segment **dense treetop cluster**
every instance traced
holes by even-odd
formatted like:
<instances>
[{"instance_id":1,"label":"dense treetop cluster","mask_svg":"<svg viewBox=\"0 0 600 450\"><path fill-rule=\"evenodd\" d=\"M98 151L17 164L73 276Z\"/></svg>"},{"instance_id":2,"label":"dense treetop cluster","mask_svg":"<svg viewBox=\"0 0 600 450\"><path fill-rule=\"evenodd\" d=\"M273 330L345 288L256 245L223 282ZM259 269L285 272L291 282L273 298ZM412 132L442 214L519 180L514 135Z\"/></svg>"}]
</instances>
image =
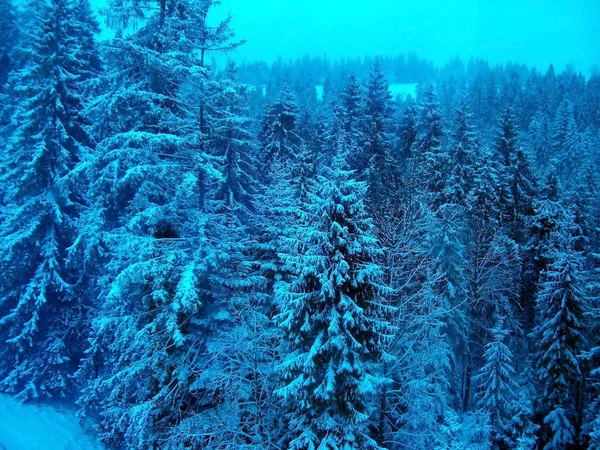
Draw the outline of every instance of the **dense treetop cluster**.
<instances>
[{"instance_id":1,"label":"dense treetop cluster","mask_svg":"<svg viewBox=\"0 0 600 450\"><path fill-rule=\"evenodd\" d=\"M20 9L0 0L0 390L27 401L63 398L93 422L108 449L360 450L367 449L600 449L600 74L586 78L569 68L559 74L510 64L491 67L485 60L453 61L440 68L414 55L331 62L324 58L219 65L238 45L228 19L212 27L206 21L214 0L114 0L104 13L115 37L98 43L96 18L87 0L32 0ZM416 83L416 95L392 97L389 84Z\"/></svg>"}]
</instances>

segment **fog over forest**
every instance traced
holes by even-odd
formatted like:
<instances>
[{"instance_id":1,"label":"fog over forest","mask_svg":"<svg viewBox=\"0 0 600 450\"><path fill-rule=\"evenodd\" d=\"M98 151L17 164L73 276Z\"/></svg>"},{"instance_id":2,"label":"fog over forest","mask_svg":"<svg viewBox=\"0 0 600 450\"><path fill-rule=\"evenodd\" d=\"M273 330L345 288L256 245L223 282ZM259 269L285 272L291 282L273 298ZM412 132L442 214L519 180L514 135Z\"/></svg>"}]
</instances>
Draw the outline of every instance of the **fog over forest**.
<instances>
[{"instance_id":1,"label":"fog over forest","mask_svg":"<svg viewBox=\"0 0 600 450\"><path fill-rule=\"evenodd\" d=\"M594 0L467 0L419 2L378 1L106 0L0 0L0 450L600 450L600 76L598 55L600 4Z\"/></svg>"},{"instance_id":2,"label":"fog over forest","mask_svg":"<svg viewBox=\"0 0 600 450\"><path fill-rule=\"evenodd\" d=\"M570 64L588 75L593 67L600 64L600 2L593 0L439 0L425 2L386 0L305 0L301 1L273 0L250 1L246 0L224 0L214 12L216 19L230 12L234 18L232 24L238 37L246 39L248 43L237 51L237 57L241 60L263 59L271 62L281 55L284 59L301 57L306 54L334 59L382 54L392 55L413 52L432 61L437 65L443 65L452 57L458 56L466 62L472 57L488 59L492 64L511 62L532 65L544 70L552 63L559 70ZM106 0L93 0L101 8Z\"/></svg>"}]
</instances>

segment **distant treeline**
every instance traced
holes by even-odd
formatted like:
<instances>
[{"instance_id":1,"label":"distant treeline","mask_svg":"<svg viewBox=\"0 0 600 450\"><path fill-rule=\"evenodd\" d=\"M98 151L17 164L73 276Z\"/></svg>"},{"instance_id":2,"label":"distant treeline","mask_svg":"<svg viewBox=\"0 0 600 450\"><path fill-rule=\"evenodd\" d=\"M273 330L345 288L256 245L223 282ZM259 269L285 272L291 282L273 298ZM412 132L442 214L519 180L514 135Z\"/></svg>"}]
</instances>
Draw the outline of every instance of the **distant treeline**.
<instances>
[{"instance_id":1,"label":"distant treeline","mask_svg":"<svg viewBox=\"0 0 600 450\"><path fill-rule=\"evenodd\" d=\"M9 0L0 0L0 390L28 402L61 399L78 405L82 419L90 418L109 449L355 450L382 449L600 449L600 74L586 78L573 70L540 72L523 66L451 61L441 69L415 55L334 62L309 56L298 61L218 66L212 62L238 47L228 19L213 27L205 22L212 0L113 0L105 14L116 38L97 43L97 25L88 0L33 0L19 13ZM392 97L390 84L417 84L415 95Z\"/></svg>"}]
</instances>

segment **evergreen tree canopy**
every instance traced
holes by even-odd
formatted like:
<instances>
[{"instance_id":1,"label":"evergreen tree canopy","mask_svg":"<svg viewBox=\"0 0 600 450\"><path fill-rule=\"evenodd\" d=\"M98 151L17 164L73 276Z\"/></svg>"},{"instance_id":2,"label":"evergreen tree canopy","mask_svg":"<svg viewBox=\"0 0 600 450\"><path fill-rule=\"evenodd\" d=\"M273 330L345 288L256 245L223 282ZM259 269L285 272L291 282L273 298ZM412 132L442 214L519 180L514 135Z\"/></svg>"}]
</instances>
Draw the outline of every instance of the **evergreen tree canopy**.
<instances>
[{"instance_id":1,"label":"evergreen tree canopy","mask_svg":"<svg viewBox=\"0 0 600 450\"><path fill-rule=\"evenodd\" d=\"M382 357L381 344L386 334L384 287L380 282L381 270L375 262L381 251L372 232L373 226L364 209L365 184L351 179L352 172L345 169L339 154L333 165L320 179L320 188L312 194L308 207L309 220L280 252L284 262L292 268L291 280L276 285L275 298L280 311L275 319L286 335L284 346L287 355L278 368L285 384L278 391L288 406L290 448L380 448L368 435L367 424L373 405L372 399L385 380L377 373L376 364Z\"/></svg>"}]
</instances>

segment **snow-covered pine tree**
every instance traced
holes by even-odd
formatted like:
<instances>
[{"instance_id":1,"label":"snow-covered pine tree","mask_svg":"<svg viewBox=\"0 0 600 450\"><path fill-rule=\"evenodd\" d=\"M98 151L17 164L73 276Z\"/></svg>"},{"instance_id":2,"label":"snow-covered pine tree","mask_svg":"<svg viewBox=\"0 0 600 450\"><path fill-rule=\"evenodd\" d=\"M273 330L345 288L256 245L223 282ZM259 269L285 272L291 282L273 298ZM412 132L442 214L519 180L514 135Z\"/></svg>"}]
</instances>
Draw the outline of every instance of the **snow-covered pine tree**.
<instances>
[{"instance_id":1,"label":"snow-covered pine tree","mask_svg":"<svg viewBox=\"0 0 600 450\"><path fill-rule=\"evenodd\" d=\"M501 216L500 191L500 172L497 161L494 160L493 154L489 149L481 148L476 154L473 169L473 185L469 194L469 210L471 217L482 225L487 227L498 228Z\"/></svg>"},{"instance_id":2,"label":"snow-covered pine tree","mask_svg":"<svg viewBox=\"0 0 600 450\"><path fill-rule=\"evenodd\" d=\"M303 213L294 188L291 168L285 163L281 161L273 163L271 170L272 181L262 187L255 200L259 214L255 218L254 226L258 235L255 242L254 257L259 261L260 271L267 281L267 292L272 293L272 289L275 282L280 280L290 272L278 254L285 240L294 234L296 228L300 222Z\"/></svg>"},{"instance_id":3,"label":"snow-covered pine tree","mask_svg":"<svg viewBox=\"0 0 600 450\"><path fill-rule=\"evenodd\" d=\"M531 218L534 214L534 205L537 195L537 183L527 155L523 149L519 148L514 155L512 172L510 181L512 202L512 213L513 221L510 232L511 237L519 244L524 244L526 240L525 231L527 227L531 222Z\"/></svg>"},{"instance_id":4,"label":"snow-covered pine tree","mask_svg":"<svg viewBox=\"0 0 600 450\"><path fill-rule=\"evenodd\" d=\"M535 161L539 167L543 170L547 169L551 159L552 152L551 131L550 120L547 113L539 109L535 114L529 126L529 145L530 153L535 159Z\"/></svg>"},{"instance_id":5,"label":"snow-covered pine tree","mask_svg":"<svg viewBox=\"0 0 600 450\"><path fill-rule=\"evenodd\" d=\"M544 418L544 425L548 428L549 440L544 446L544 450L560 450L568 448L576 443L577 437L577 432L571 421L567 412L562 406L558 405Z\"/></svg>"},{"instance_id":6,"label":"snow-covered pine tree","mask_svg":"<svg viewBox=\"0 0 600 450\"><path fill-rule=\"evenodd\" d=\"M523 279L521 285L521 302L524 316L522 323L526 331L530 331L534 327L535 307L535 299L540 276L546 269L550 260L550 256L556 245L556 240L552 238L554 232L558 229L560 218L563 212L563 207L559 199L559 188L558 179L554 173L550 172L540 190L541 198L534 201L534 215L531 219L531 224L528 228L528 237L529 241L523 249Z\"/></svg>"},{"instance_id":7,"label":"snow-covered pine tree","mask_svg":"<svg viewBox=\"0 0 600 450\"><path fill-rule=\"evenodd\" d=\"M345 168L342 154L336 157L333 164L319 180L320 187L310 198L308 213L310 218L280 250L281 257L292 270L291 278L276 285L274 297L280 311L275 319L284 333L282 357L279 368L284 385L279 389L289 429L286 441L291 449L334 448L359 449L380 448L369 434L369 420L376 394L386 381L380 377L378 365L382 358L382 342L385 338L386 324L385 288L380 282L381 270L375 261L381 253L374 235L372 222L366 215L364 203L366 184L352 180L352 173Z\"/></svg>"},{"instance_id":8,"label":"snow-covered pine tree","mask_svg":"<svg viewBox=\"0 0 600 450\"><path fill-rule=\"evenodd\" d=\"M399 321L399 326L402 331L394 352L396 359L393 390L397 397L387 419L393 424L388 439L393 448L447 448L451 445L444 431L457 416L451 404L451 383L453 354L444 330L448 315L446 303L437 293L434 285L437 278L431 263L426 261L416 272L421 282L417 290L405 300L407 309Z\"/></svg>"},{"instance_id":9,"label":"snow-covered pine tree","mask_svg":"<svg viewBox=\"0 0 600 450\"><path fill-rule=\"evenodd\" d=\"M33 16L30 45L31 60L14 75L12 90L19 102L15 105L13 123L18 124L10 141L3 181L11 187L6 196L7 206L2 212L1 239L0 251L4 276L1 283L0 332L4 341L1 372L2 389L25 398L64 395L73 391L72 375L77 368L86 334L85 320L86 298L74 295L74 288L78 281L78 269L75 260L69 264L70 250L76 235L76 222L82 208L80 192L74 182L72 172L79 161L91 151L92 140L89 136L82 113L84 106L82 73L94 74L96 69L78 58L84 44L79 33L81 23L74 0L51 0L25 12Z\"/></svg>"},{"instance_id":10,"label":"snow-covered pine tree","mask_svg":"<svg viewBox=\"0 0 600 450\"><path fill-rule=\"evenodd\" d=\"M600 450L600 256L598 234L600 230L598 226L598 208L596 176L595 167L588 173L587 188L592 204L587 207L594 211L591 215L595 226L590 241L590 255L587 274L588 280L588 290L590 303L587 320L590 325L589 339L590 349L584 353L584 359L588 373L588 379L586 380L589 402L585 413L584 432L589 438L589 449L594 450Z\"/></svg>"},{"instance_id":11,"label":"snow-covered pine tree","mask_svg":"<svg viewBox=\"0 0 600 450\"><path fill-rule=\"evenodd\" d=\"M415 102L411 96L407 101L402 113L399 128L399 156L404 160L406 160L412 156L413 146L417 138L417 107Z\"/></svg>"},{"instance_id":12,"label":"snow-covered pine tree","mask_svg":"<svg viewBox=\"0 0 600 450\"><path fill-rule=\"evenodd\" d=\"M320 151L317 156L316 167L317 172L321 172L324 167L331 166L337 148L336 144L343 135L343 143L351 139L346 131L344 122L345 112L344 108L336 102L332 102L329 109L330 113L328 117L324 118L320 126L321 132L318 138L320 141Z\"/></svg>"},{"instance_id":13,"label":"snow-covered pine tree","mask_svg":"<svg viewBox=\"0 0 600 450\"><path fill-rule=\"evenodd\" d=\"M242 174L244 142L248 137L235 105L238 93L228 80L218 81L203 60L208 52L235 48L228 18L213 27L205 19L214 2L201 0L116 1L109 10L109 23L117 28L116 37L105 46L115 62L104 76L110 92L97 98L94 107L98 135L102 138L96 156L86 161L83 170L90 180L89 198L94 200L88 211L79 241L99 269L97 291L101 305L93 324L88 357L78 375L87 383L80 400L84 414L90 412L98 417L101 438L107 442L132 448L163 448L204 447L214 434L191 434L190 429L199 430L206 426L206 416L198 412L211 411L225 402L228 393L219 389L230 380L202 378L212 368L206 355L214 355L213 337L235 324L227 300L244 293L238 277L225 284L222 279L233 271L242 278L246 275L239 246L244 244L244 231L237 218L248 206Z\"/></svg>"},{"instance_id":14,"label":"snow-covered pine tree","mask_svg":"<svg viewBox=\"0 0 600 450\"><path fill-rule=\"evenodd\" d=\"M600 297L598 296L600 292L600 271L597 267L591 275L591 286L589 287L590 297L590 308L587 319L591 326L590 341L590 350L584 353L583 358L589 371L587 383L588 385L588 394L590 400L585 412L585 418L583 431L589 440L589 449L594 450L600 449Z\"/></svg>"},{"instance_id":15,"label":"snow-covered pine tree","mask_svg":"<svg viewBox=\"0 0 600 450\"><path fill-rule=\"evenodd\" d=\"M471 383L471 374L485 363L484 353L485 347L493 338L492 331L495 325L494 320L499 314L505 317L505 325L516 333L520 332L520 323L515 314L515 305L518 299L520 276L521 276L518 246L500 230L479 221L473 221L468 248L468 257L469 265L466 270L468 281L467 298L468 302L466 331L467 339L466 372L462 392L463 410L468 411L473 399L476 386Z\"/></svg>"},{"instance_id":16,"label":"snow-covered pine tree","mask_svg":"<svg viewBox=\"0 0 600 450\"><path fill-rule=\"evenodd\" d=\"M442 331L448 341L448 346L450 350L453 378L448 381L451 394L454 398L449 399L456 410L460 409L464 399L460 395L461 387L464 382L463 377L465 366L467 328L467 264L466 240L467 236L466 224L461 210L452 204L443 204L433 213L427 234L426 241L432 260L432 287L439 301L438 307L444 312L445 325Z\"/></svg>"},{"instance_id":17,"label":"snow-covered pine tree","mask_svg":"<svg viewBox=\"0 0 600 450\"><path fill-rule=\"evenodd\" d=\"M472 186L468 196L467 209L468 239L467 243L468 265L466 269L468 281L468 337L470 357L474 368L483 364L482 350L489 339L489 333L494 327L493 316L497 311L511 322L507 325L512 329L518 328L518 321L513 318L512 303L518 299L520 272L520 258L518 245L500 228L501 209L499 193L500 185L498 162L494 159L492 151L488 148L482 147L476 152L473 165ZM465 392L464 400L470 402L472 396Z\"/></svg>"},{"instance_id":18,"label":"snow-covered pine tree","mask_svg":"<svg viewBox=\"0 0 600 450\"><path fill-rule=\"evenodd\" d=\"M215 85L215 92L211 94L212 100L211 108L213 112L208 120L210 129L208 146L211 150L211 154L216 157L222 176L217 182L214 197L223 207L248 225L250 220L248 216L253 209L252 200L258 189L257 177L258 173L257 150L251 128L252 123L245 106L249 92L236 80L236 69L234 64L230 63L223 74Z\"/></svg>"},{"instance_id":19,"label":"snow-covered pine tree","mask_svg":"<svg viewBox=\"0 0 600 450\"><path fill-rule=\"evenodd\" d=\"M580 427L578 414L581 378L582 374L579 357L585 349L585 339L583 335L585 314L588 306L585 282L582 272L583 264L583 257L576 249L576 241L582 237L577 231L572 215L564 210L557 228L552 234L553 249L548 256L549 262L540 279L536 303L537 323L531 335L535 348L536 378L539 384L540 395L536 410L542 415L545 426L542 439L545 444L544 450L562 449L577 442L577 431Z\"/></svg>"},{"instance_id":20,"label":"snow-covered pine tree","mask_svg":"<svg viewBox=\"0 0 600 450\"><path fill-rule=\"evenodd\" d=\"M573 105L567 100L563 100L560 104L556 112L552 137L553 162L558 171L557 174L561 182L567 182L573 177L583 155L580 154L579 143L579 137L577 131L577 125L574 116Z\"/></svg>"},{"instance_id":21,"label":"snow-covered pine tree","mask_svg":"<svg viewBox=\"0 0 600 450\"><path fill-rule=\"evenodd\" d=\"M598 130L600 129L600 113L596 106L600 98L600 74L596 72L589 78L585 87L585 93L583 103L583 108L585 112L585 115L590 124Z\"/></svg>"},{"instance_id":22,"label":"snow-covered pine tree","mask_svg":"<svg viewBox=\"0 0 600 450\"><path fill-rule=\"evenodd\" d=\"M417 173L422 184L421 192L425 203L431 209L432 215L426 239L433 262L432 275L435 280L433 287L440 302L439 307L446 312L447 323L443 331L452 353L451 362L454 366L455 379L450 380L450 389L454 396L451 403L458 410L464 401L460 396L460 387L463 383L464 356L466 352L466 314L467 310L466 245L467 232L465 210L460 203L461 199L455 196L457 191L463 191L467 186L457 186L466 181L458 179L462 176L454 170L453 164L462 165L466 163L466 158L461 149L452 158L442 145L443 127L435 98L433 86L429 86L424 94L424 99L419 116L419 134L415 145L418 154L416 161L420 165ZM473 137L470 130L461 130L459 147L472 146Z\"/></svg>"},{"instance_id":23,"label":"snow-covered pine tree","mask_svg":"<svg viewBox=\"0 0 600 450\"><path fill-rule=\"evenodd\" d=\"M76 33L80 42L76 58L81 64L78 74L79 78L87 92L91 92L94 86L97 92L100 88L96 85L100 78L97 76L102 72L103 66L103 62L98 51L97 34L100 33L100 27L97 20L95 11L93 11L89 0L73 0L74 13L76 21L72 24L76 29Z\"/></svg>"},{"instance_id":24,"label":"snow-covered pine tree","mask_svg":"<svg viewBox=\"0 0 600 450\"><path fill-rule=\"evenodd\" d=\"M274 390L276 377L272 369L274 363L277 334L272 322L273 308L266 275L255 267L262 262L252 250L256 250L255 225L262 223L256 216L259 187L257 182L258 166L256 155L257 149L249 129L250 123L245 107L246 89L235 80L234 68L229 64L222 78L212 86L215 90L207 119L208 138L206 147L216 159L221 176L207 196L207 210L212 212L211 236L216 253L220 255L219 264L211 272L208 278L213 303L211 308L218 310L212 319L218 326L210 327L205 352L194 361L194 369L200 373L193 386L194 391L200 393L199 400L209 400L209 407L203 408L180 425L180 435L189 433L199 436L191 439L192 446L205 446L208 442L217 443L222 448L264 449L274 444L278 430L273 411L275 404ZM192 320L211 324L206 318L197 317Z\"/></svg>"},{"instance_id":25,"label":"snow-covered pine tree","mask_svg":"<svg viewBox=\"0 0 600 450\"><path fill-rule=\"evenodd\" d=\"M2 16L0 19L1 28L0 29L0 93L3 93L10 71L16 69L13 59L14 46L16 45L19 35L17 24L17 17L15 5L12 0L0 0L0 11L2 11Z\"/></svg>"},{"instance_id":26,"label":"snow-covered pine tree","mask_svg":"<svg viewBox=\"0 0 600 450\"><path fill-rule=\"evenodd\" d=\"M462 99L460 104L456 112L455 127L452 137L450 161L451 165L450 170L451 172L445 194L448 198L449 202L462 208L466 208L468 195L471 190L473 182L472 178L473 174L473 168L475 157L478 153L479 139L472 125L472 114L466 100Z\"/></svg>"},{"instance_id":27,"label":"snow-covered pine tree","mask_svg":"<svg viewBox=\"0 0 600 450\"><path fill-rule=\"evenodd\" d=\"M302 140L297 132L298 113L299 113L295 98L289 87L285 85L280 94L278 100L267 106L262 122L262 126L259 135L259 139L264 157L268 167L273 161L282 159L291 164L298 158L298 154Z\"/></svg>"},{"instance_id":28,"label":"snow-covered pine tree","mask_svg":"<svg viewBox=\"0 0 600 450\"><path fill-rule=\"evenodd\" d=\"M416 168L413 163L414 149L414 144L417 138L417 108L416 103L413 98L409 96L405 102L403 108L399 114L399 123L397 129L395 130L397 134L393 151L394 161L398 166L395 168L396 176L395 196L398 197L394 206L397 208L412 195L416 182L414 175Z\"/></svg>"},{"instance_id":29,"label":"snow-covered pine tree","mask_svg":"<svg viewBox=\"0 0 600 450\"><path fill-rule=\"evenodd\" d=\"M429 85L423 94L423 98L419 108L417 124L418 134L414 146L414 153L415 175L418 189L427 196L427 201L435 210L439 206L442 193L446 187L447 170L449 166L448 155L442 147L442 142L445 132L433 85Z\"/></svg>"},{"instance_id":30,"label":"snow-covered pine tree","mask_svg":"<svg viewBox=\"0 0 600 450\"><path fill-rule=\"evenodd\" d=\"M342 119L344 128L350 139L355 143L359 141L360 126L360 112L362 99L360 85L354 74L350 74L341 96L341 106L343 109Z\"/></svg>"},{"instance_id":31,"label":"snow-covered pine tree","mask_svg":"<svg viewBox=\"0 0 600 450\"><path fill-rule=\"evenodd\" d=\"M515 219L513 188L512 182L513 178L515 156L519 146L515 119L511 108L507 108L501 117L495 139L495 156L499 163L500 195L500 205L502 209L502 223L510 226Z\"/></svg>"},{"instance_id":32,"label":"snow-covered pine tree","mask_svg":"<svg viewBox=\"0 0 600 450\"><path fill-rule=\"evenodd\" d=\"M356 170L358 178L368 182L368 206L373 211L377 211L378 215L389 208L385 207L390 201L390 195L396 183L398 164L392 157L392 150L391 119L393 112L392 98L387 79L383 71L380 60L376 59L365 86L363 102L361 107L360 138L359 146L355 147L357 151L350 155L351 167Z\"/></svg>"},{"instance_id":33,"label":"snow-covered pine tree","mask_svg":"<svg viewBox=\"0 0 600 450\"><path fill-rule=\"evenodd\" d=\"M22 32L23 28L21 22L22 16L17 13L16 8L12 0L1 0L0 9L3 13L0 19L0 144L0 178L7 167L9 158L7 144L15 130L16 125L12 120L15 106L20 101L13 93L13 84L20 84L20 78L17 74L18 70L22 68L22 60L21 55L29 45L29 38L25 39ZM10 188L8 183L0 183L0 207L7 203L6 192Z\"/></svg>"},{"instance_id":34,"label":"snow-covered pine tree","mask_svg":"<svg viewBox=\"0 0 600 450\"><path fill-rule=\"evenodd\" d=\"M492 332L493 340L487 343L485 347L484 358L485 362L476 378L479 385L477 406L490 414L490 422L494 433L492 438L495 443L501 441L506 427L516 411L516 402L517 386L513 354L506 342L508 332L504 327L504 318L500 315L496 321L496 325Z\"/></svg>"}]
</instances>

